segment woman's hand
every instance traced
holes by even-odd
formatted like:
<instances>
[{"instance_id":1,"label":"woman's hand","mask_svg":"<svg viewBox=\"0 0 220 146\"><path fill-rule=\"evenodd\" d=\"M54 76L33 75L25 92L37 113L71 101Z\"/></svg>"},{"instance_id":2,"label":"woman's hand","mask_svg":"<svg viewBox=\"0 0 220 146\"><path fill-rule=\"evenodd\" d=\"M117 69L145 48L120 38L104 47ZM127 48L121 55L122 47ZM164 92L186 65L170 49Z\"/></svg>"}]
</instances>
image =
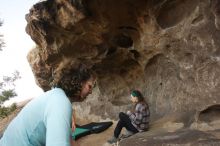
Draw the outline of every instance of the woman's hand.
<instances>
[{"instance_id":1,"label":"woman's hand","mask_svg":"<svg viewBox=\"0 0 220 146\"><path fill-rule=\"evenodd\" d=\"M131 111L127 111L127 115L131 115L132 114Z\"/></svg>"}]
</instances>

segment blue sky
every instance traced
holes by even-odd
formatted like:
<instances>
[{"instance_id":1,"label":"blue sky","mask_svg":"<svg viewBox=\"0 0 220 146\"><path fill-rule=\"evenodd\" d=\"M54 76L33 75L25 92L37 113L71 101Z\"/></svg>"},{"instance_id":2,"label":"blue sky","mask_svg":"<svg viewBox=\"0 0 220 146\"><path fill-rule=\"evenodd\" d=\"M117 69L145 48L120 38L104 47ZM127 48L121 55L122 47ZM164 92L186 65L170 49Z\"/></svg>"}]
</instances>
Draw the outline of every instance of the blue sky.
<instances>
[{"instance_id":1,"label":"blue sky","mask_svg":"<svg viewBox=\"0 0 220 146\"><path fill-rule=\"evenodd\" d=\"M0 19L3 20L3 25L0 29L0 34L4 34L4 41L6 44L2 51L0 51L0 65L1 69L0 74L0 79L4 75L10 76L17 69L20 73L22 78L16 82L16 89L18 96L9 102L17 101L21 101L26 99L35 97L42 93L42 91L36 84L34 79L33 74L29 65L26 57L28 52L36 45L31 39L29 35L25 32L25 28L27 23L25 19L25 14L27 14L32 6L40 0L1 0L0 5Z\"/></svg>"}]
</instances>

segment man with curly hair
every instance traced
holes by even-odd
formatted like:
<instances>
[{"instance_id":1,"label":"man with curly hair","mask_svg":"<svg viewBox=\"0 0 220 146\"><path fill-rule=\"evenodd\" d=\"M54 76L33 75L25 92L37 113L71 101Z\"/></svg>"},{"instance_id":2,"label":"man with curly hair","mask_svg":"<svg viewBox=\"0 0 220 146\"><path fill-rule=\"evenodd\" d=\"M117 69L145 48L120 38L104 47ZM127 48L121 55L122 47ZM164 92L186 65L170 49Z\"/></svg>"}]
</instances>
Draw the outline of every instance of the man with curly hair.
<instances>
[{"instance_id":1,"label":"man with curly hair","mask_svg":"<svg viewBox=\"0 0 220 146\"><path fill-rule=\"evenodd\" d=\"M79 63L76 66L76 63L71 61L60 65L57 68L54 72L53 75L52 89L46 92L42 95L34 99L27 104L17 116L13 120L9 125L5 131L3 136L0 141L0 146L65 146L69 146L73 144L71 138L71 134L72 102L75 101L83 101L88 95L92 93L92 89L95 81L95 77L91 70L84 65Z\"/></svg>"}]
</instances>

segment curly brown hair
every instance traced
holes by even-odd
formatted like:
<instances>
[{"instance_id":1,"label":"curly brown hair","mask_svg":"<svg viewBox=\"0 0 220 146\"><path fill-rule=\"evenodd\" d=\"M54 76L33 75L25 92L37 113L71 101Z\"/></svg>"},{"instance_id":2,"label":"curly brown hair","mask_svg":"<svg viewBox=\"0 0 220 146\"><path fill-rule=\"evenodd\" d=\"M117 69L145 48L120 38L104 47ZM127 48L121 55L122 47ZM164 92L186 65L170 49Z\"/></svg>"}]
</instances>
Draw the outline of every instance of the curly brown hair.
<instances>
[{"instance_id":1,"label":"curly brown hair","mask_svg":"<svg viewBox=\"0 0 220 146\"><path fill-rule=\"evenodd\" d=\"M53 76L53 81L51 84L51 86L56 87L63 89L66 94L70 100L71 102L80 100L80 93L82 89L82 83L84 83L95 76L93 71L85 65L81 63L73 61L64 61L63 63L59 65L57 69L54 71Z\"/></svg>"}]
</instances>

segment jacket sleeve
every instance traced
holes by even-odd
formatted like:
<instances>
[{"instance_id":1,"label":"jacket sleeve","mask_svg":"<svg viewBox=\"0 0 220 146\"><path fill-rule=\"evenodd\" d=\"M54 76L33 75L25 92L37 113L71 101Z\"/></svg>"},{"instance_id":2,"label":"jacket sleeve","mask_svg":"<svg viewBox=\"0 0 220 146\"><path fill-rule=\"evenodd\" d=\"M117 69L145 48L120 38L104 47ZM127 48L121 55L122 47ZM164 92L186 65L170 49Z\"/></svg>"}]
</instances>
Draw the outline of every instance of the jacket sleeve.
<instances>
[{"instance_id":1,"label":"jacket sleeve","mask_svg":"<svg viewBox=\"0 0 220 146\"><path fill-rule=\"evenodd\" d=\"M129 116L132 122L138 125L139 124L141 124L143 117L143 112L147 111L146 110L146 106L143 106L145 105L138 103L140 104L137 104L135 108L135 112L133 113Z\"/></svg>"}]
</instances>

